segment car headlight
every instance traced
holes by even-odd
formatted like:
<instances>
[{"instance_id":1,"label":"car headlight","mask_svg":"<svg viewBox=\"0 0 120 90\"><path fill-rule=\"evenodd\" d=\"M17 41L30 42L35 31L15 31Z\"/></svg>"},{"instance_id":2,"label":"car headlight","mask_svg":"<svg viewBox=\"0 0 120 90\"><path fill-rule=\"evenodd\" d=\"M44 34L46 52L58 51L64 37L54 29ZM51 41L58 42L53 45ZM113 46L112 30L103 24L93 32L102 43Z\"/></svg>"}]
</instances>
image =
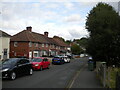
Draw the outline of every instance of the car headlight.
<instances>
[{"instance_id":1,"label":"car headlight","mask_svg":"<svg viewBox=\"0 0 120 90\"><path fill-rule=\"evenodd\" d=\"M35 64L35 66L39 66L39 64Z\"/></svg>"},{"instance_id":2,"label":"car headlight","mask_svg":"<svg viewBox=\"0 0 120 90\"><path fill-rule=\"evenodd\" d=\"M10 69L8 68L4 69L3 68L2 72L7 71Z\"/></svg>"}]
</instances>

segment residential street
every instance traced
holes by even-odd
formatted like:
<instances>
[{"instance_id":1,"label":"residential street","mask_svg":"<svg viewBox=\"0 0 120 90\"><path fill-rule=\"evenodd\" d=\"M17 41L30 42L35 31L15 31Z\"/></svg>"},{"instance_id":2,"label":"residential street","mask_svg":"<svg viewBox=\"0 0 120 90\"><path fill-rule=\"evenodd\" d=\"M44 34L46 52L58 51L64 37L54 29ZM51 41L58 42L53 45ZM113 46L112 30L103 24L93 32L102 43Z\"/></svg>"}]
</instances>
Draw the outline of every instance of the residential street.
<instances>
[{"instance_id":1,"label":"residential street","mask_svg":"<svg viewBox=\"0 0 120 90\"><path fill-rule=\"evenodd\" d=\"M63 88L67 87L68 84L71 79L78 70L83 67L84 63L86 63L86 59L74 59L76 60L71 60L71 63L67 63L62 65L51 65L50 69L46 69L42 71L35 71L33 75L31 76L26 76L20 77L13 81L7 80L3 80L3 88Z\"/></svg>"},{"instance_id":2,"label":"residential street","mask_svg":"<svg viewBox=\"0 0 120 90\"><path fill-rule=\"evenodd\" d=\"M72 80L76 77L76 73L81 70L82 71L86 65L88 58L83 58L79 59L75 59L71 60L71 63L67 63L62 65L51 65L50 69L46 69L42 71L35 71L33 75L31 76L26 76L20 77L13 81L7 80L3 80L3 88L69 88L73 87L71 86L73 82ZM78 87L76 88L80 88L82 87ZM81 83L83 82L82 80ZM75 84L74 87L75 89ZM85 79L84 77L83 79Z\"/></svg>"}]
</instances>

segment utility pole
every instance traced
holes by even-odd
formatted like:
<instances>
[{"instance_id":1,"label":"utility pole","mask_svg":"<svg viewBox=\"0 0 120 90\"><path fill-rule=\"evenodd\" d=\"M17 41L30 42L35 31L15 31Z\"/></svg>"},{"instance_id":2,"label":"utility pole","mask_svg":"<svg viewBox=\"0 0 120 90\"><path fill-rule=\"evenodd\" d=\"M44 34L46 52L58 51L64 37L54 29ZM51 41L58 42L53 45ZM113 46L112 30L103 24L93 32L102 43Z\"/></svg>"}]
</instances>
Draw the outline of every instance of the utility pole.
<instances>
[{"instance_id":1,"label":"utility pole","mask_svg":"<svg viewBox=\"0 0 120 90\"><path fill-rule=\"evenodd\" d=\"M118 13L120 16L120 0L118 3Z\"/></svg>"}]
</instances>

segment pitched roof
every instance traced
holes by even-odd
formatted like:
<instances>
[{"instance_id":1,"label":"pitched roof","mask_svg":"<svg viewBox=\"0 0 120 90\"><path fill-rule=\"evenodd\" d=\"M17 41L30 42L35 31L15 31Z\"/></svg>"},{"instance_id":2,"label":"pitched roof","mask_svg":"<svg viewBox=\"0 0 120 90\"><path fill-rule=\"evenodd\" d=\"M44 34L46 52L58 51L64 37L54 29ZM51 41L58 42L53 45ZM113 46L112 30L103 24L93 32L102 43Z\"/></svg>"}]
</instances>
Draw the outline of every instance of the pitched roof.
<instances>
[{"instance_id":1,"label":"pitched roof","mask_svg":"<svg viewBox=\"0 0 120 90\"><path fill-rule=\"evenodd\" d=\"M49 38L52 43L59 46L59 45L53 38Z\"/></svg>"},{"instance_id":2,"label":"pitched roof","mask_svg":"<svg viewBox=\"0 0 120 90\"><path fill-rule=\"evenodd\" d=\"M57 38L53 37L53 39L58 45L63 46L70 46L64 42L64 41L59 38Z\"/></svg>"},{"instance_id":3,"label":"pitched roof","mask_svg":"<svg viewBox=\"0 0 120 90\"><path fill-rule=\"evenodd\" d=\"M11 41L22 41L31 42L29 41L34 42L45 43L58 45L59 46L69 46L67 44L60 39L58 38L53 38L55 37L51 38L50 38L42 34L36 33L37 32L32 32L28 30L24 30L11 37Z\"/></svg>"},{"instance_id":4,"label":"pitched roof","mask_svg":"<svg viewBox=\"0 0 120 90\"><path fill-rule=\"evenodd\" d=\"M11 41L26 41L31 42L29 41L34 42L46 43L51 44L56 44L55 41L54 41L50 38L42 34L36 33L37 32L32 32L28 30L24 30L15 35L11 37Z\"/></svg>"},{"instance_id":5,"label":"pitched roof","mask_svg":"<svg viewBox=\"0 0 120 90\"><path fill-rule=\"evenodd\" d=\"M38 40L33 36L32 32L31 32L27 30L24 30L11 37L11 41L27 41L38 42Z\"/></svg>"},{"instance_id":6,"label":"pitched roof","mask_svg":"<svg viewBox=\"0 0 120 90\"><path fill-rule=\"evenodd\" d=\"M0 31L0 37L12 37L10 35L5 32L1 30Z\"/></svg>"}]
</instances>

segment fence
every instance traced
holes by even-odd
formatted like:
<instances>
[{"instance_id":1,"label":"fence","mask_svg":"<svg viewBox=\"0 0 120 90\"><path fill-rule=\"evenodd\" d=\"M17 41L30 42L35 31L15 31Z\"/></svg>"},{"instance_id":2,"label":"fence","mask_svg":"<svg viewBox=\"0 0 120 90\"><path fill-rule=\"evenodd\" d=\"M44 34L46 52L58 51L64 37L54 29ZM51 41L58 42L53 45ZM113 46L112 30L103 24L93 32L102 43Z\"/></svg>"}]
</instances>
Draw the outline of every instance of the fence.
<instances>
[{"instance_id":1,"label":"fence","mask_svg":"<svg viewBox=\"0 0 120 90\"><path fill-rule=\"evenodd\" d=\"M104 62L97 62L96 65L97 76L98 76L104 88L106 85L106 63Z\"/></svg>"},{"instance_id":2,"label":"fence","mask_svg":"<svg viewBox=\"0 0 120 90\"><path fill-rule=\"evenodd\" d=\"M120 68L110 67L107 68L106 65L100 62L98 63L97 61L96 67L97 65L96 69L97 75L101 82L103 86L103 87L112 88L116 88L116 90L120 90L120 72ZM116 72L118 72L119 70L119 73Z\"/></svg>"},{"instance_id":3,"label":"fence","mask_svg":"<svg viewBox=\"0 0 120 90\"><path fill-rule=\"evenodd\" d=\"M116 77L116 90L120 90L120 72L117 72Z\"/></svg>"}]
</instances>

